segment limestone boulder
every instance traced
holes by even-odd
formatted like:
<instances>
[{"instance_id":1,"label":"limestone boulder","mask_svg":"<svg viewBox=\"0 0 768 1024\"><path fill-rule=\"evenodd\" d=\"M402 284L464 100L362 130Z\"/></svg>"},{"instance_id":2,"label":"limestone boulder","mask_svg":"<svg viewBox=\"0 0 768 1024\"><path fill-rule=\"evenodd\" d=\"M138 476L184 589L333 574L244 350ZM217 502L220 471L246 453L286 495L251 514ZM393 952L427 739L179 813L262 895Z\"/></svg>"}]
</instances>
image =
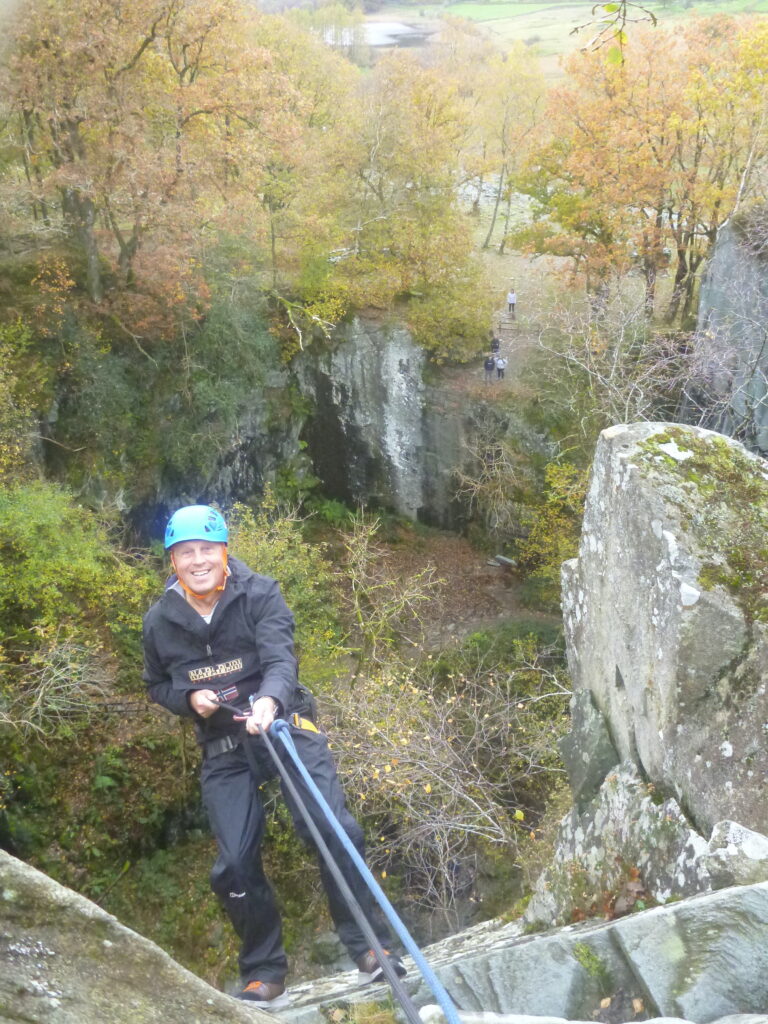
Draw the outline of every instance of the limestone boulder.
<instances>
[{"instance_id":1,"label":"limestone boulder","mask_svg":"<svg viewBox=\"0 0 768 1024\"><path fill-rule=\"evenodd\" d=\"M768 832L768 803L764 793L768 769L768 696L766 692L768 645L766 593L768 585L768 464L731 439L704 429L659 423L618 425L602 432L596 449L578 557L563 568L563 606L568 662L576 692L588 689L622 760L631 760L661 798L673 797L700 835L708 836L717 821L732 819L757 832Z\"/></svg>"},{"instance_id":2,"label":"limestone boulder","mask_svg":"<svg viewBox=\"0 0 768 1024\"><path fill-rule=\"evenodd\" d=\"M768 837L748 829L734 821L723 821L716 824L705 851L700 858L702 864L711 879L712 887L716 889L736 885L745 885L768 880Z\"/></svg>"},{"instance_id":3,"label":"limestone boulder","mask_svg":"<svg viewBox=\"0 0 768 1024\"><path fill-rule=\"evenodd\" d=\"M705 839L691 827L680 807L673 798L660 799L654 788L642 778L633 762L628 760L608 774L594 800L582 810L575 806L560 824L552 864L538 880L524 915L526 926L550 927L589 917L617 917L649 905L706 891L712 887L706 863L701 860L708 847Z\"/></svg>"},{"instance_id":4,"label":"limestone boulder","mask_svg":"<svg viewBox=\"0 0 768 1024\"><path fill-rule=\"evenodd\" d=\"M255 1024L272 1020L269 1015L217 991L179 965L155 944L127 928L97 906L0 849L0 1021L50 1024Z\"/></svg>"},{"instance_id":5,"label":"limestone boulder","mask_svg":"<svg viewBox=\"0 0 768 1024\"><path fill-rule=\"evenodd\" d=\"M463 955L458 956L455 942L445 960L439 944L425 951L433 968L460 1010L477 1020L476 1013L491 1022L494 1014L509 1014L617 1024L621 1021L675 1018L706 1024L733 1015L754 1015L764 1021L768 1010L768 883L703 894L610 921L579 924L538 935L515 935L510 926L499 926L496 943L489 943L486 934L473 941L470 932L465 933ZM418 1006L435 1003L423 982L413 995Z\"/></svg>"},{"instance_id":6,"label":"limestone boulder","mask_svg":"<svg viewBox=\"0 0 768 1024\"><path fill-rule=\"evenodd\" d=\"M566 769L575 806L581 809L596 796L609 771L619 763L619 758L603 717L596 707L590 690L580 690L573 695L570 705L570 715L571 727L567 735L562 738L559 745Z\"/></svg>"},{"instance_id":7,"label":"limestone boulder","mask_svg":"<svg viewBox=\"0 0 768 1024\"><path fill-rule=\"evenodd\" d=\"M765 1013L767 1008L768 948L764 941L768 927L765 917L767 888L763 885L732 888L693 898L667 908L660 908L616 922L614 935L623 954L631 963L651 1002L662 1014L677 1015L695 1021L707 1021L737 1012Z\"/></svg>"}]
</instances>

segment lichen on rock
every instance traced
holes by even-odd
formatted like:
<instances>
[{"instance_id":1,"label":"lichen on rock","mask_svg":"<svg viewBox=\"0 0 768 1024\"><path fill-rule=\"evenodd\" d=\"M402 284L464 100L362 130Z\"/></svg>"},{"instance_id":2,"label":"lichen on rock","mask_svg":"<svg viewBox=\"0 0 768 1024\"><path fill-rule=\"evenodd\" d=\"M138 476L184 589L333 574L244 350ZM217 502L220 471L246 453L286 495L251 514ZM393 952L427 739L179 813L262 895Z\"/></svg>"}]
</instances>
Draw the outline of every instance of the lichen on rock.
<instances>
[{"instance_id":1,"label":"lichen on rock","mask_svg":"<svg viewBox=\"0 0 768 1024\"><path fill-rule=\"evenodd\" d=\"M768 659L764 618L768 615L768 464L733 441L703 429L669 424L642 423L613 427L602 433L596 451L578 559L563 567L563 600L567 653L575 690L589 689L621 757L635 762L642 776L666 796L674 797L693 826L706 837L717 820L732 819L758 831L768 831L768 804L754 781L768 775L768 754L754 745L768 721L768 702L763 682Z\"/></svg>"}]
</instances>

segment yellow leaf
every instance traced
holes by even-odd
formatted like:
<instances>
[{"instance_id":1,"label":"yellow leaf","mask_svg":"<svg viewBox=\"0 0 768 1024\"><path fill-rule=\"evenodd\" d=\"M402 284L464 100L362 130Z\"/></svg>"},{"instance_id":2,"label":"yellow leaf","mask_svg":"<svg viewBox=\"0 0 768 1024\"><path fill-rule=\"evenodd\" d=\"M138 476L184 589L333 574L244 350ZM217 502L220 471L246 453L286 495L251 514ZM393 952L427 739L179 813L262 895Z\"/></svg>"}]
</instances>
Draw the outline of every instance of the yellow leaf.
<instances>
[{"instance_id":1,"label":"yellow leaf","mask_svg":"<svg viewBox=\"0 0 768 1024\"><path fill-rule=\"evenodd\" d=\"M606 53L606 59L609 64L614 65L618 65L623 64L624 59L622 51L619 46L611 46Z\"/></svg>"},{"instance_id":2,"label":"yellow leaf","mask_svg":"<svg viewBox=\"0 0 768 1024\"><path fill-rule=\"evenodd\" d=\"M611 1003L611 997L607 997L602 999L599 1006L603 1009L610 1007Z\"/></svg>"},{"instance_id":3,"label":"yellow leaf","mask_svg":"<svg viewBox=\"0 0 768 1024\"><path fill-rule=\"evenodd\" d=\"M431 784L427 783L424 787L425 792L429 794L432 790Z\"/></svg>"},{"instance_id":4,"label":"yellow leaf","mask_svg":"<svg viewBox=\"0 0 768 1024\"><path fill-rule=\"evenodd\" d=\"M523 821L525 816L523 810L517 809L514 813L514 819L518 821Z\"/></svg>"}]
</instances>

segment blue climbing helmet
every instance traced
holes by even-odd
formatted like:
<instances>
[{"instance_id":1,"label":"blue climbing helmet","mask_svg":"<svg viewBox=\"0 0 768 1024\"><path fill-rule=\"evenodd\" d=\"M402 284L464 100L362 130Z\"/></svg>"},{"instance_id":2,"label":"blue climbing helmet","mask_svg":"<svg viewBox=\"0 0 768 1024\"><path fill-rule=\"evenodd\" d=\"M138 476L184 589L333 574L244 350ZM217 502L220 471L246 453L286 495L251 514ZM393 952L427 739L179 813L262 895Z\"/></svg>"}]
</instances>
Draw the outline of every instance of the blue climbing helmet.
<instances>
[{"instance_id":1,"label":"blue climbing helmet","mask_svg":"<svg viewBox=\"0 0 768 1024\"><path fill-rule=\"evenodd\" d=\"M206 540L219 543L227 543L228 537L228 531L225 520L217 510L207 505L192 505L180 508L171 517L166 527L164 545L166 550L178 543L191 540Z\"/></svg>"}]
</instances>

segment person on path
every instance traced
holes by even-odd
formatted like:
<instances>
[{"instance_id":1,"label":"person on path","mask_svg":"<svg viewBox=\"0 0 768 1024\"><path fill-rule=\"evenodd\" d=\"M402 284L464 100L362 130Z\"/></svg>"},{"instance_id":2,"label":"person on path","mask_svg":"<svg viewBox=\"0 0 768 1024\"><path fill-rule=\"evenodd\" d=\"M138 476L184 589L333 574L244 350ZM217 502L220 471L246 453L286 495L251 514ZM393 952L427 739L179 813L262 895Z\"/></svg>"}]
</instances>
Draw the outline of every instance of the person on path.
<instances>
[{"instance_id":1,"label":"person on path","mask_svg":"<svg viewBox=\"0 0 768 1024\"><path fill-rule=\"evenodd\" d=\"M513 287L508 291L507 298L508 310L513 316L515 315L516 301L516 293Z\"/></svg>"},{"instance_id":2,"label":"person on path","mask_svg":"<svg viewBox=\"0 0 768 1024\"><path fill-rule=\"evenodd\" d=\"M503 356L499 356L495 361L495 363L497 374L497 379L504 379L504 373L507 366L507 360Z\"/></svg>"},{"instance_id":3,"label":"person on path","mask_svg":"<svg viewBox=\"0 0 768 1024\"><path fill-rule=\"evenodd\" d=\"M149 609L143 621L144 677L150 698L178 716L192 719L202 751L201 781L203 800L219 850L211 875L211 885L240 938L239 965L244 988L237 997L273 1009L288 1002L284 984L288 966L283 944L281 920L273 891L263 871L260 848L266 822L259 788L276 773L260 733L268 731L276 718L286 719L298 754L357 850L364 856L364 832L348 810L324 734L320 733L308 715L311 696L299 685L293 639L294 620L274 579L253 572L246 564L227 555L228 527L220 513L207 505L181 507L169 520L164 538L173 571L162 597ZM379 980L384 972L323 860L319 868L337 933L358 967L360 984ZM318 808L315 823L384 948L391 940L375 909L373 898L349 855ZM311 845L311 835L289 792L282 790L298 834ZM293 779L306 806L316 810L315 800L298 774ZM217 689L224 688L227 702L243 710L239 718L218 705ZM386 952L398 975L406 974L398 957ZM274 746L282 760L289 757L282 743Z\"/></svg>"},{"instance_id":4,"label":"person on path","mask_svg":"<svg viewBox=\"0 0 768 1024\"><path fill-rule=\"evenodd\" d=\"M484 365L486 383L490 383L493 379L493 372L496 365L496 361L492 353L485 358Z\"/></svg>"},{"instance_id":5,"label":"person on path","mask_svg":"<svg viewBox=\"0 0 768 1024\"><path fill-rule=\"evenodd\" d=\"M491 341L491 354L496 355L500 350L500 340L497 334L494 334Z\"/></svg>"}]
</instances>

